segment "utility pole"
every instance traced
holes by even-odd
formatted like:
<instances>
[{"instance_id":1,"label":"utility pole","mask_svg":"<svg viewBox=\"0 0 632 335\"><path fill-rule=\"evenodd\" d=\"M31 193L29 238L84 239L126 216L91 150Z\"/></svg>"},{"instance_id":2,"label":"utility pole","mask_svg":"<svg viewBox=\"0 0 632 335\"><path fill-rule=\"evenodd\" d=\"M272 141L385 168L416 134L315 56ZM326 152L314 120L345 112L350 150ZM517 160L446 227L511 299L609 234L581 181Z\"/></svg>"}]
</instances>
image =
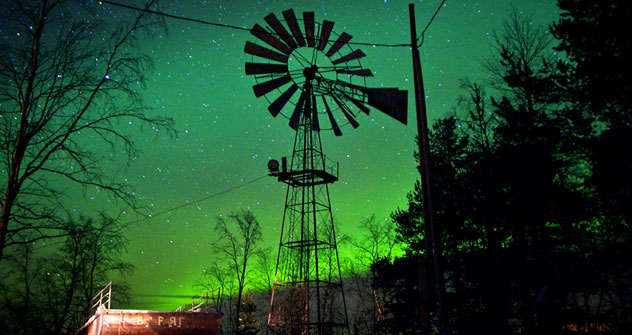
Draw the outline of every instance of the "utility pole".
<instances>
[{"instance_id":1,"label":"utility pole","mask_svg":"<svg viewBox=\"0 0 632 335\"><path fill-rule=\"evenodd\" d=\"M429 279L427 275L430 271L430 262L434 263L434 270L438 301L440 324L440 333L444 334L447 327L447 315L445 303L445 283L441 263L441 239L434 218L432 184L430 166L430 154L425 96L419 52L417 42L417 36L414 9L414 4L410 3L409 8L412 56L414 79L415 101L417 117L418 140L420 159L420 169L424 214L424 234L426 258L422 262L423 267L420 281L426 281L421 285L422 289L429 290ZM429 292L421 292L421 309L424 332L429 331L430 326Z\"/></svg>"}]
</instances>

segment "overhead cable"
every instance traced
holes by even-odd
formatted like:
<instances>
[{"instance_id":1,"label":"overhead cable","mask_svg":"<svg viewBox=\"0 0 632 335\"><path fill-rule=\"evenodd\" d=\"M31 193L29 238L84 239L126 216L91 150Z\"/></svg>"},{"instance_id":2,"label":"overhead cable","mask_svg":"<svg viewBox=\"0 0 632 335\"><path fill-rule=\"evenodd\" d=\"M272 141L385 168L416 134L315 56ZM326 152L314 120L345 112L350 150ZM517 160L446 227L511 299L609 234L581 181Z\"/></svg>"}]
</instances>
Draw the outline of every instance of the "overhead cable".
<instances>
[{"instance_id":1,"label":"overhead cable","mask_svg":"<svg viewBox=\"0 0 632 335\"><path fill-rule=\"evenodd\" d=\"M196 200L187 202L183 204L155 213L144 215L144 217L127 223L128 224L132 224L140 222L145 220L149 220L161 215L189 206L205 201L210 199L230 192L253 183L262 179L268 175L264 175L245 182L228 189L218 192Z\"/></svg>"},{"instance_id":2,"label":"overhead cable","mask_svg":"<svg viewBox=\"0 0 632 335\"><path fill-rule=\"evenodd\" d=\"M418 36L417 40L420 40L420 42L417 47L420 48L423 44L425 36L425 33L433 22L435 18L441 9L444 5L446 1L447 0L443 0L436 10L435 12L427 24L422 32L421 33L419 38Z\"/></svg>"},{"instance_id":3,"label":"overhead cable","mask_svg":"<svg viewBox=\"0 0 632 335\"><path fill-rule=\"evenodd\" d=\"M209 25L224 28L250 32L254 29L227 24L220 23L197 19L174 15L146 8L142 8L119 3L105 0L100 0L99 2L132 10L139 11L155 15L158 15L175 19ZM355 42L348 41L347 44L380 47L409 47L412 46L408 43L391 44L383 43ZM278 37L285 36L280 34L265 30L264 32ZM315 39L316 41L320 41L320 39ZM291 37L293 35L285 35Z\"/></svg>"}]
</instances>

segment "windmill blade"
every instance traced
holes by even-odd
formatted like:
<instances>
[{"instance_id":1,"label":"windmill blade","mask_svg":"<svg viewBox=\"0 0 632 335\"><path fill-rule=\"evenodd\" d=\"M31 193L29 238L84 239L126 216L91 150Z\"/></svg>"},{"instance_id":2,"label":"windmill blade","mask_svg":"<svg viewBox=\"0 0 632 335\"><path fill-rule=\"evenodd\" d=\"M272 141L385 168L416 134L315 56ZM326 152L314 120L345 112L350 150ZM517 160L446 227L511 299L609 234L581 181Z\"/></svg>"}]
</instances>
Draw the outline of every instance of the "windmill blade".
<instances>
[{"instance_id":1,"label":"windmill blade","mask_svg":"<svg viewBox=\"0 0 632 335\"><path fill-rule=\"evenodd\" d=\"M293 113L290 119L289 123L290 127L294 129L294 130L298 130L299 126L300 118L301 114L303 111L304 106L307 95L307 91L302 91L299 100L296 105Z\"/></svg>"},{"instance_id":2,"label":"windmill blade","mask_svg":"<svg viewBox=\"0 0 632 335\"><path fill-rule=\"evenodd\" d=\"M334 132L335 137L336 136L340 136L343 134L342 133L333 115L331 110L326 101L326 99L324 95L323 94L322 98L325 108L329 118L330 123Z\"/></svg>"},{"instance_id":3,"label":"windmill blade","mask_svg":"<svg viewBox=\"0 0 632 335\"><path fill-rule=\"evenodd\" d=\"M294 93L298 90L298 86L295 84L292 85L272 103L268 108L269 112L271 113L273 117L276 117L287 103Z\"/></svg>"},{"instance_id":4,"label":"windmill blade","mask_svg":"<svg viewBox=\"0 0 632 335\"><path fill-rule=\"evenodd\" d=\"M287 55L291 54L292 50L287 45L267 31L264 28L257 24L255 24L253 28L250 30L252 35L253 35L269 45L273 47L279 51Z\"/></svg>"},{"instance_id":5,"label":"windmill blade","mask_svg":"<svg viewBox=\"0 0 632 335\"><path fill-rule=\"evenodd\" d=\"M288 56L274 51L266 48L254 43L247 41L243 52L253 55L274 61L283 62L281 63L286 63L288 59Z\"/></svg>"},{"instance_id":6,"label":"windmill blade","mask_svg":"<svg viewBox=\"0 0 632 335\"><path fill-rule=\"evenodd\" d=\"M288 74L284 75L284 76L264 82L258 84L253 87L254 92L256 97L259 97L285 84L291 80L291 76Z\"/></svg>"},{"instance_id":7,"label":"windmill blade","mask_svg":"<svg viewBox=\"0 0 632 335\"><path fill-rule=\"evenodd\" d=\"M359 124L354 118L348 110L348 105L347 107L344 103L334 96L332 96L332 97L341 110L344 115L352 126L356 129L359 125Z\"/></svg>"},{"instance_id":8,"label":"windmill blade","mask_svg":"<svg viewBox=\"0 0 632 335\"><path fill-rule=\"evenodd\" d=\"M287 64L279 64L263 63L259 63L245 62L245 70L247 75L263 74L284 73L288 72L288 68Z\"/></svg>"},{"instance_id":9,"label":"windmill blade","mask_svg":"<svg viewBox=\"0 0 632 335\"><path fill-rule=\"evenodd\" d=\"M336 69L336 73L342 73L366 77L372 77L373 75L372 71L368 69L358 69L354 70L350 69Z\"/></svg>"},{"instance_id":10,"label":"windmill blade","mask_svg":"<svg viewBox=\"0 0 632 335\"><path fill-rule=\"evenodd\" d=\"M324 20L321 29L320 38L319 36L320 41L317 49L321 51L325 48L329 40L330 35L334 25L334 22L326 20Z\"/></svg>"},{"instance_id":11,"label":"windmill blade","mask_svg":"<svg viewBox=\"0 0 632 335\"><path fill-rule=\"evenodd\" d=\"M284 17L298 45L302 47L306 45L305 41L303 37L297 20L293 10L291 9L287 9L289 10L283 11L283 13Z\"/></svg>"},{"instance_id":12,"label":"windmill blade","mask_svg":"<svg viewBox=\"0 0 632 335\"><path fill-rule=\"evenodd\" d=\"M279 36L292 50L297 49L298 45L290 35L289 33L278 19L272 12L264 18L264 19L268 24Z\"/></svg>"},{"instance_id":13,"label":"windmill blade","mask_svg":"<svg viewBox=\"0 0 632 335\"><path fill-rule=\"evenodd\" d=\"M343 32L332 46L326 53L327 56L330 57L336 52L344 46L344 45L353 37L345 32Z\"/></svg>"},{"instance_id":14,"label":"windmill blade","mask_svg":"<svg viewBox=\"0 0 632 335\"><path fill-rule=\"evenodd\" d=\"M369 88L365 91L368 97L368 104L390 116L405 125L407 124L407 90L400 90L396 88Z\"/></svg>"},{"instance_id":15,"label":"windmill blade","mask_svg":"<svg viewBox=\"0 0 632 335\"><path fill-rule=\"evenodd\" d=\"M361 49L357 49L352 52L333 61L332 60L332 64L337 65L337 64L349 62L349 61L361 58L366 56Z\"/></svg>"},{"instance_id":16,"label":"windmill blade","mask_svg":"<svg viewBox=\"0 0 632 335\"><path fill-rule=\"evenodd\" d=\"M313 94L311 94L311 99L312 117L311 115L312 123L312 129L319 132L320 128L318 116L318 111L316 101L316 96Z\"/></svg>"},{"instance_id":17,"label":"windmill blade","mask_svg":"<svg viewBox=\"0 0 632 335\"><path fill-rule=\"evenodd\" d=\"M305 28L305 33L307 40L307 45L312 48L315 44L314 36L315 26L314 12L303 12L303 17Z\"/></svg>"}]
</instances>

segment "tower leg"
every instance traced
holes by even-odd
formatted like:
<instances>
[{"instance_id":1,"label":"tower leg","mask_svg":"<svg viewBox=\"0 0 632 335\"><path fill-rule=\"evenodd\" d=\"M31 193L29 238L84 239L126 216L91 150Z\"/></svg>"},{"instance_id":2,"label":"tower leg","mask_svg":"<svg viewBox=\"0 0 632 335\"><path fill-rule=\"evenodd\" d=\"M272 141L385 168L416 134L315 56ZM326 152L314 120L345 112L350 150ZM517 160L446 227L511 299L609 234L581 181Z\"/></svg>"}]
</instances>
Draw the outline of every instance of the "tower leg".
<instances>
[{"instance_id":1,"label":"tower leg","mask_svg":"<svg viewBox=\"0 0 632 335\"><path fill-rule=\"evenodd\" d=\"M346 309L335 230L328 186L337 180L337 168L327 164L321 148L320 133L313 129L309 113L304 113L301 118L295 139L291 162L289 169L278 174L279 180L288 185L278 254L274 280L268 324L269 329L275 333L308 335L349 334Z\"/></svg>"}]
</instances>

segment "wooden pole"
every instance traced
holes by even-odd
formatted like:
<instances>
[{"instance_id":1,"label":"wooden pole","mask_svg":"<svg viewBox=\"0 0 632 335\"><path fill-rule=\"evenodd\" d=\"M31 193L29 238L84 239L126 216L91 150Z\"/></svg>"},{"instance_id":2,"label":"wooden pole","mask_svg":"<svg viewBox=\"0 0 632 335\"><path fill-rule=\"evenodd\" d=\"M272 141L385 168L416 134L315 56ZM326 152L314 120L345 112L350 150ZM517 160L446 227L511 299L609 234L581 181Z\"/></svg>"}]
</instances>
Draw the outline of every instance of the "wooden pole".
<instances>
[{"instance_id":1,"label":"wooden pole","mask_svg":"<svg viewBox=\"0 0 632 335\"><path fill-rule=\"evenodd\" d=\"M443 333L447 327L447 319L445 301L445 284L440 260L441 256L441 240L434 218L430 154L425 96L419 51L417 44L417 37L414 10L414 4L409 4L409 9L411 36L411 43L414 79L415 101L417 116L418 142L420 158L420 164L419 169L421 180L424 214L424 236L426 257L424 263L425 267L422 271L430 272L429 262L434 263L434 271L437 290L440 324L440 333ZM428 306L424 306L423 295L430 296L422 293L422 322L427 316L429 320L429 310ZM429 280L426 279L425 288L429 289ZM428 278L428 274L420 278ZM425 301L429 304L429 299ZM424 311L427 307L428 311Z\"/></svg>"}]
</instances>

